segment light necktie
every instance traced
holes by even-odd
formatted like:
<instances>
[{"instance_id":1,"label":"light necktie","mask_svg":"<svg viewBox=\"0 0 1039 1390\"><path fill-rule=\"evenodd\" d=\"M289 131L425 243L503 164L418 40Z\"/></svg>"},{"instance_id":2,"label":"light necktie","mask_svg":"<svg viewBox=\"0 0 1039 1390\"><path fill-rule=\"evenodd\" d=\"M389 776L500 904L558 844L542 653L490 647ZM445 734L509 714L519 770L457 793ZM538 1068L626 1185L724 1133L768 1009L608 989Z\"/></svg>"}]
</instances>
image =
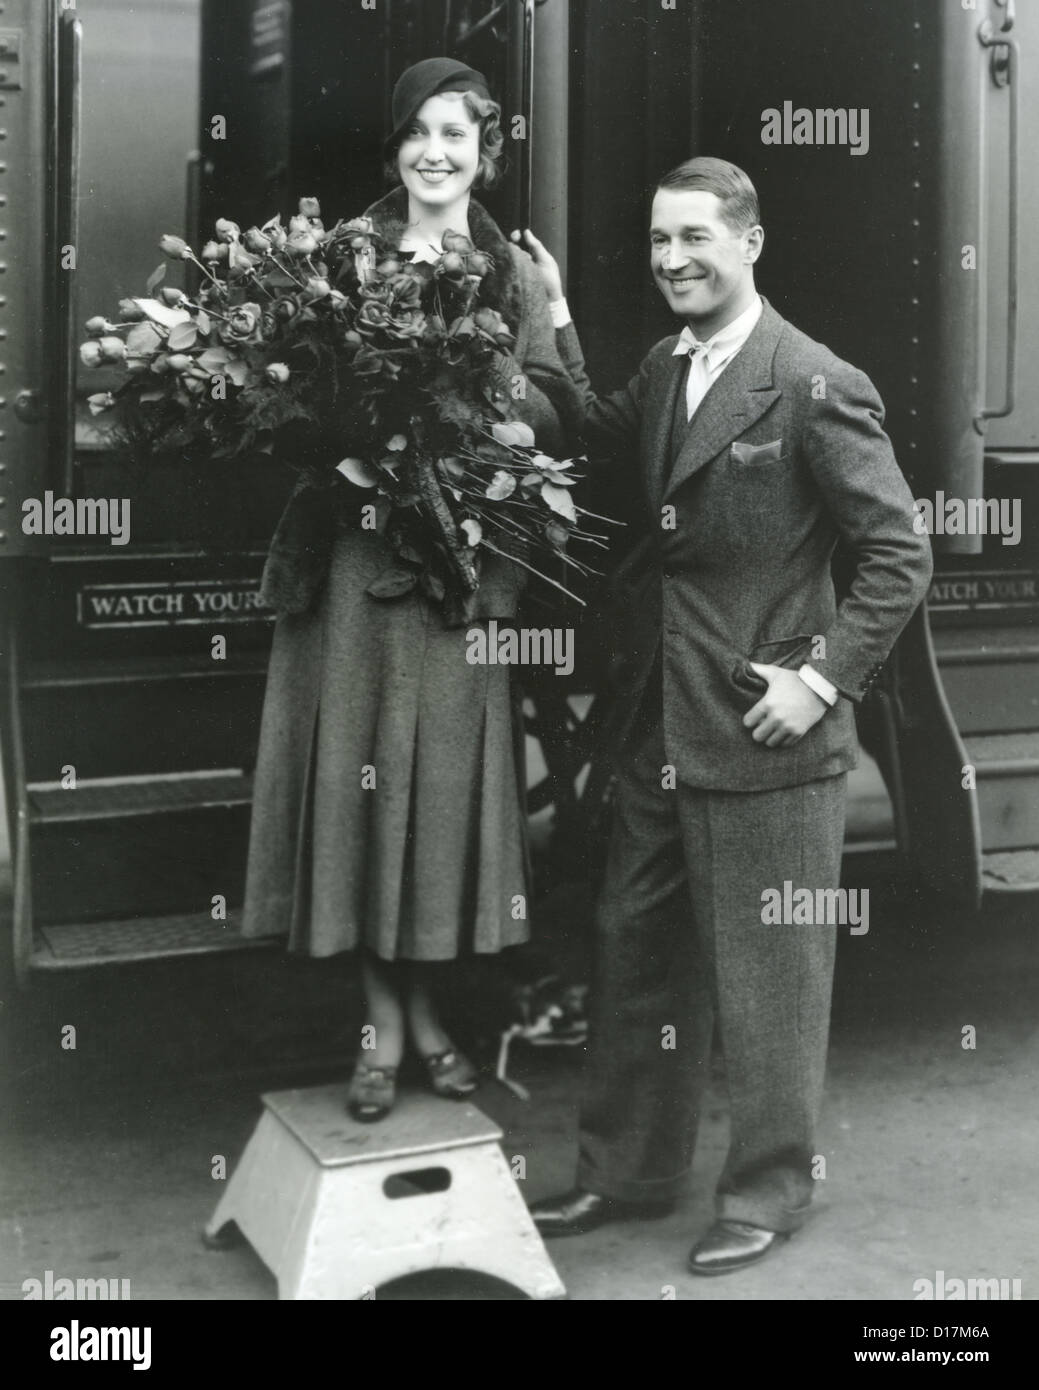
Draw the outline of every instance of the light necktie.
<instances>
[{"instance_id":1,"label":"light necktie","mask_svg":"<svg viewBox=\"0 0 1039 1390\"><path fill-rule=\"evenodd\" d=\"M706 345L697 343L689 352L690 360L686 386L686 400L687 420L691 420L710 387L710 380L707 359Z\"/></svg>"}]
</instances>

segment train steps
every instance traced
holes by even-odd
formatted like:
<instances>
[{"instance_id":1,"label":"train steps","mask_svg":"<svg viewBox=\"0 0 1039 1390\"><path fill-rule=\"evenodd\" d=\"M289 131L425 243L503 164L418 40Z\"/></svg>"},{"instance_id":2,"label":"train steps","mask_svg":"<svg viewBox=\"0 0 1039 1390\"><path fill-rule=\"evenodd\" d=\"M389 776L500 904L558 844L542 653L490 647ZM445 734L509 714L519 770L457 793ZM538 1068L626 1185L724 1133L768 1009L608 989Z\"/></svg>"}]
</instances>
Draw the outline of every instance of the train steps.
<instances>
[{"instance_id":1,"label":"train steps","mask_svg":"<svg viewBox=\"0 0 1039 1390\"><path fill-rule=\"evenodd\" d=\"M933 640L944 689L974 772L981 831L983 886L989 892L1018 892L1039 890L1039 627L1032 625L978 628L962 627L934 630Z\"/></svg>"},{"instance_id":2,"label":"train steps","mask_svg":"<svg viewBox=\"0 0 1039 1390\"><path fill-rule=\"evenodd\" d=\"M241 936L241 908L252 796L251 762L257 741L266 669L266 653L248 650L221 662L175 654L133 657L119 661L11 662L6 687L11 735L5 752L9 805L14 808L15 961L20 974L204 953L263 949L281 939L251 940Z\"/></svg>"}]
</instances>

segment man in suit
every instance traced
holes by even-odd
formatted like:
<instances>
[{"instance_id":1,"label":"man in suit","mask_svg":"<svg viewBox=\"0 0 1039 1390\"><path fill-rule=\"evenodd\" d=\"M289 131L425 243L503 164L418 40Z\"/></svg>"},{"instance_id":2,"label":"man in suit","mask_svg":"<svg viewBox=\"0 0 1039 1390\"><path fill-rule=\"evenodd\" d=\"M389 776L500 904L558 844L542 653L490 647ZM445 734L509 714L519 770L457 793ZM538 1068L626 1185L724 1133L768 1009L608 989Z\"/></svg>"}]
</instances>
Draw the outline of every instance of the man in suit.
<instances>
[{"instance_id":1,"label":"man in suit","mask_svg":"<svg viewBox=\"0 0 1039 1390\"><path fill-rule=\"evenodd\" d=\"M717 1022L730 1097L731 1144L717 1190L717 1218L688 1257L696 1274L721 1274L759 1260L805 1220L813 1189L814 1133L823 1087L837 923L763 921L767 890L838 888L843 840L846 773L857 762L853 704L865 696L902 628L925 594L932 567L928 540L913 531L913 500L884 431L882 402L866 376L790 325L755 290L754 268L764 246L756 193L745 173L723 160L697 157L663 177L654 195L650 234L652 271L660 291L685 326L651 350L626 388L600 401L589 391L585 435L590 453L636 467L653 532L640 551L630 640L627 715L619 732L615 820L598 915L589 1058L576 1190L532 1208L544 1235L576 1234L622 1216L667 1211L687 1178ZM526 244L541 267L575 377L584 370L551 257L529 233ZM830 561L839 539L854 562L848 595L836 603Z\"/></svg>"}]
</instances>

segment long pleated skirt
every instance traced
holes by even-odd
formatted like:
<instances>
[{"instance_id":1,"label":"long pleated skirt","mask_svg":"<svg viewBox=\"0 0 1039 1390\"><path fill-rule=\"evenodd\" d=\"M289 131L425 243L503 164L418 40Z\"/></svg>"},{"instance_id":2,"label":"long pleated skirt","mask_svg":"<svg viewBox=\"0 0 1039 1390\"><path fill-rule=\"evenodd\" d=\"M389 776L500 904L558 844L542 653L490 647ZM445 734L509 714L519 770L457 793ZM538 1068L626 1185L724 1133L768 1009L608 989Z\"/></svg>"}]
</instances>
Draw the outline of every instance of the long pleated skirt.
<instances>
[{"instance_id":1,"label":"long pleated skirt","mask_svg":"<svg viewBox=\"0 0 1039 1390\"><path fill-rule=\"evenodd\" d=\"M287 933L289 948L320 958L364 945L386 960L444 961L469 953L493 953L528 939L530 874L524 802L523 743L517 694L507 666L469 664L466 628L446 629L438 609L416 594L385 602L364 592L389 559L381 537L353 530L337 537L326 590L311 614L280 618L276 624L267 683L255 779L243 930L248 937Z\"/></svg>"}]
</instances>

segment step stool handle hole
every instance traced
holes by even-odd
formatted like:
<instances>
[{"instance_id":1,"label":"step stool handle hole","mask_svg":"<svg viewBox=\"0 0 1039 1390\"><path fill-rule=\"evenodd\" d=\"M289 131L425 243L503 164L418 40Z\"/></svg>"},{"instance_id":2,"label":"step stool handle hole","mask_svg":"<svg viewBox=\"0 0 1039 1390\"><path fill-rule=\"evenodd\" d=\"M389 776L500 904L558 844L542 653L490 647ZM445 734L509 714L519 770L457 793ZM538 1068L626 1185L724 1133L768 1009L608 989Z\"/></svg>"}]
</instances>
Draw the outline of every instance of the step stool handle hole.
<instances>
[{"instance_id":1,"label":"step stool handle hole","mask_svg":"<svg viewBox=\"0 0 1039 1390\"><path fill-rule=\"evenodd\" d=\"M383 1187L384 1194L391 1199L421 1196L448 1190L452 1182L452 1175L448 1169L441 1166L408 1170L390 1175L384 1180Z\"/></svg>"}]
</instances>

